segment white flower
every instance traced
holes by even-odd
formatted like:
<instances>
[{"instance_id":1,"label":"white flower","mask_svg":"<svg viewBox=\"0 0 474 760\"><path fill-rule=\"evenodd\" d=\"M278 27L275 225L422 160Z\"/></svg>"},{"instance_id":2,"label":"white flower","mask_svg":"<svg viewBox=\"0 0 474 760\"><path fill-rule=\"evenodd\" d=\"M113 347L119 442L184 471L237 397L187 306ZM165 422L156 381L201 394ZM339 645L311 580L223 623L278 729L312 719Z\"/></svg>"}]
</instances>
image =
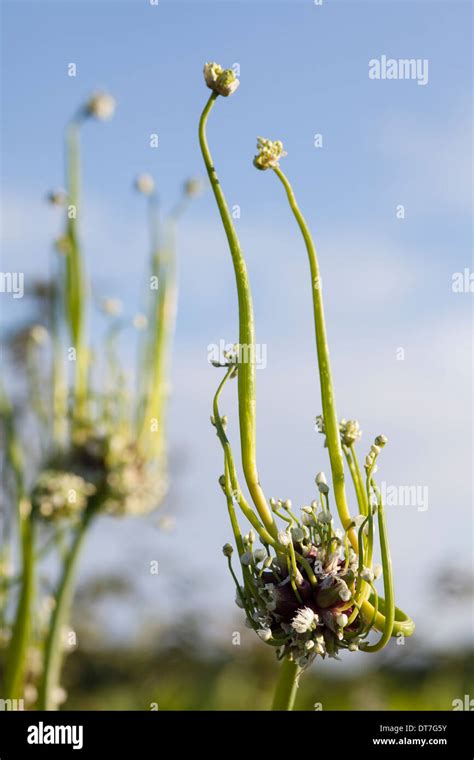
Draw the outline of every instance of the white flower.
<instances>
[{"instance_id":1,"label":"white flower","mask_svg":"<svg viewBox=\"0 0 474 760\"><path fill-rule=\"evenodd\" d=\"M222 73L223 69L219 64L213 62L205 63L203 71L206 84L209 88L213 89L217 81L218 76Z\"/></svg>"},{"instance_id":2,"label":"white flower","mask_svg":"<svg viewBox=\"0 0 474 760\"><path fill-rule=\"evenodd\" d=\"M116 105L116 101L109 93L103 92L96 92L91 96L86 105L86 113L91 116L100 120L109 120L114 114Z\"/></svg>"},{"instance_id":3,"label":"white flower","mask_svg":"<svg viewBox=\"0 0 474 760\"><path fill-rule=\"evenodd\" d=\"M378 564L374 566L373 571L374 575L374 579L377 579L381 577L383 570L382 566L379 564Z\"/></svg>"},{"instance_id":4,"label":"white flower","mask_svg":"<svg viewBox=\"0 0 474 760\"><path fill-rule=\"evenodd\" d=\"M258 629L257 631L257 635L265 642L269 640L272 636L271 630L267 628L263 628L265 629Z\"/></svg>"},{"instance_id":5,"label":"white flower","mask_svg":"<svg viewBox=\"0 0 474 760\"><path fill-rule=\"evenodd\" d=\"M238 87L240 83L232 69L227 69L223 70L219 64L215 63L206 63L203 70L205 81L208 87L224 97L231 95Z\"/></svg>"},{"instance_id":6,"label":"white flower","mask_svg":"<svg viewBox=\"0 0 474 760\"><path fill-rule=\"evenodd\" d=\"M342 628L346 626L348 622L348 617L346 614L342 613L336 617L336 624Z\"/></svg>"},{"instance_id":7,"label":"white flower","mask_svg":"<svg viewBox=\"0 0 474 760\"><path fill-rule=\"evenodd\" d=\"M314 629L318 621L318 617L310 607L304 607L299 609L291 623L293 629L298 633L306 633L306 632Z\"/></svg>"},{"instance_id":8,"label":"white flower","mask_svg":"<svg viewBox=\"0 0 474 760\"><path fill-rule=\"evenodd\" d=\"M267 553L266 552L263 548L258 548L254 553L255 562L257 563L262 562L267 557Z\"/></svg>"},{"instance_id":9,"label":"white flower","mask_svg":"<svg viewBox=\"0 0 474 760\"><path fill-rule=\"evenodd\" d=\"M138 192L145 195L151 195L155 188L155 183L153 177L149 174L145 173L138 176L135 181L135 187Z\"/></svg>"},{"instance_id":10,"label":"white flower","mask_svg":"<svg viewBox=\"0 0 474 760\"><path fill-rule=\"evenodd\" d=\"M291 538L288 532L284 531L280 531L278 534L278 539L279 543L283 546L289 546L291 542Z\"/></svg>"},{"instance_id":11,"label":"white flower","mask_svg":"<svg viewBox=\"0 0 474 760\"><path fill-rule=\"evenodd\" d=\"M369 568L365 567L361 570L360 575L361 579L371 584L374 580L374 572Z\"/></svg>"},{"instance_id":12,"label":"white flower","mask_svg":"<svg viewBox=\"0 0 474 760\"><path fill-rule=\"evenodd\" d=\"M350 590L345 582L341 580L339 580L339 596L341 600L346 602L350 600L352 595Z\"/></svg>"},{"instance_id":13,"label":"white flower","mask_svg":"<svg viewBox=\"0 0 474 760\"><path fill-rule=\"evenodd\" d=\"M359 425L358 421L354 420L349 420L341 419L339 426L342 444L349 447L361 438L362 432Z\"/></svg>"},{"instance_id":14,"label":"white flower","mask_svg":"<svg viewBox=\"0 0 474 760\"><path fill-rule=\"evenodd\" d=\"M288 154L283 150L283 143L280 141L273 141L258 136L257 143L257 148L258 152L254 159L253 163L255 167L261 170L265 170L277 167L280 159Z\"/></svg>"}]
</instances>

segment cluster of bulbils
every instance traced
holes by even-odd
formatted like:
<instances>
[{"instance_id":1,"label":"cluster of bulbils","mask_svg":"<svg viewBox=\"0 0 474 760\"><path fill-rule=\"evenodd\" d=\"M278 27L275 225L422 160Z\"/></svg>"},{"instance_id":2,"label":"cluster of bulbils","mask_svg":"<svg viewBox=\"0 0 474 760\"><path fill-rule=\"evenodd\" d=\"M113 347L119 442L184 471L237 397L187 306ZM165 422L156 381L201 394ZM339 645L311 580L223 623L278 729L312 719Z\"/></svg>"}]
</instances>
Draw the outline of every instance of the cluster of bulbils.
<instances>
[{"instance_id":1,"label":"cluster of bulbils","mask_svg":"<svg viewBox=\"0 0 474 760\"><path fill-rule=\"evenodd\" d=\"M46 470L41 473L33 488L32 495L32 507L43 519L56 521L66 518L79 519L86 509L98 508L102 511L116 516L145 514L153 510L162 500L167 487L163 474L157 471L157 467L144 458L133 439L122 433L108 434L84 429L76 434L70 450L53 458Z\"/></svg>"},{"instance_id":2,"label":"cluster of bulbils","mask_svg":"<svg viewBox=\"0 0 474 760\"><path fill-rule=\"evenodd\" d=\"M366 545L373 540L373 533L368 530L369 517L359 514L345 531L335 527L329 506L329 487L324 473L319 472L315 480L319 495L310 505L302 507L300 517L295 514L290 500L269 499L274 515L287 523L286 529L278 533L278 543L275 550L261 540L263 545L256 547L256 536L253 530L243 537L244 553L239 557L243 575L243 585L237 584L236 605L246 612L246 623L265 642L277 648L277 658L289 657L297 662L299 668L306 668L316 657L336 657L341 649L356 651L363 646L375 620L367 621L359 614L358 593L364 582L374 590L374 582L383 574L381 565L365 566L350 544L347 533L350 528L363 533L358 537ZM341 443L349 447L361 434L357 421L340 420ZM375 458L387 441L386 436L377 436L365 463L366 469L372 469ZM226 544L222 549L231 567L232 545ZM324 421L318 417L321 432L324 432Z\"/></svg>"},{"instance_id":3,"label":"cluster of bulbils","mask_svg":"<svg viewBox=\"0 0 474 760\"><path fill-rule=\"evenodd\" d=\"M231 69L224 69L218 64L214 62L204 64L204 70L203 68L204 78L207 86L219 95L227 97L234 93L238 87L240 83L233 70Z\"/></svg>"},{"instance_id":4,"label":"cluster of bulbils","mask_svg":"<svg viewBox=\"0 0 474 760\"><path fill-rule=\"evenodd\" d=\"M258 152L254 159L253 163L256 168L260 170L265 170L277 167L279 160L287 155L283 148L283 143L280 141L272 141L266 138L258 137L257 140L257 148Z\"/></svg>"}]
</instances>

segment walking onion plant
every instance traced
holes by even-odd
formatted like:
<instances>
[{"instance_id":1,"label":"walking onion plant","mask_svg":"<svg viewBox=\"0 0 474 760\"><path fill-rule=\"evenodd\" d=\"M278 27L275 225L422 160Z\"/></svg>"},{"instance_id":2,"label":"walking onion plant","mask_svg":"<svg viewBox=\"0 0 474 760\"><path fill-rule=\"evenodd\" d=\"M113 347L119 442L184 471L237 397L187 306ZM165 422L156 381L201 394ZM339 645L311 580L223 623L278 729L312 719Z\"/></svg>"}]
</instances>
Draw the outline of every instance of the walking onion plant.
<instances>
[{"instance_id":1,"label":"walking onion plant","mask_svg":"<svg viewBox=\"0 0 474 760\"><path fill-rule=\"evenodd\" d=\"M340 650L376 652L384 648L392 636L411 636L414 630L414 622L395 605L392 571L384 505L374 477L379 456L387 441L385 436L377 435L365 460L363 476L354 446L362 434L355 420L338 421L326 330L319 263L311 234L297 203L292 187L278 164L285 153L281 142L259 138L254 165L258 170L271 170L282 184L308 253L322 409L317 425L326 438L334 499L342 528L335 528L330 502L330 487L323 472L317 473L315 497L297 513L290 500L267 499L258 475L256 452L256 350L252 296L245 260L208 145L206 131L208 117L218 98L231 96L240 84L234 72L215 63L207 63L204 68L205 82L212 91L200 118L199 137L204 161L230 248L238 294L239 340L224 362L225 373L214 397L212 421L224 452L224 472L219 481L225 496L242 574L240 581L232 566L233 545L225 544L223 551L236 586L236 604L245 611L247 623L263 641L275 648L277 657L282 663L272 709L289 710L293 708L298 681L302 673L318 657L336 657ZM234 455L226 432L227 418L220 413L220 398L227 381L237 377L242 469L252 503L247 500L238 477ZM358 512L352 516L347 499L344 459L352 479ZM374 548L378 529L381 565L374 564ZM237 515L239 509L251 529L242 533ZM384 597L379 595L375 583L380 577L383 581ZM372 631L379 631L380 637L373 644L367 639ZM262 546L256 548L257 535Z\"/></svg>"},{"instance_id":2,"label":"walking onion plant","mask_svg":"<svg viewBox=\"0 0 474 760\"><path fill-rule=\"evenodd\" d=\"M52 366L50 376L40 377L37 370L44 365L45 355L39 356L33 333L48 334L40 325L33 329L28 344L31 415L39 430L41 453L33 467L30 424L20 425L11 404L2 396L3 433L6 443L6 467L10 474L11 500L18 505L21 571L15 585L2 578L2 621L16 599L16 609L6 656L4 695L9 699L23 699L28 684L30 701L41 709L54 709L58 706L60 678L79 556L90 527L98 515L143 515L160 505L168 488L165 427L166 405L169 384L170 354L176 307L175 226L189 199L199 193L200 183L194 179L186 182L181 200L162 224L153 178L143 174L136 182L136 188L149 202L150 262L146 314L137 315L132 322L141 333L137 375L139 386L136 394L130 391L117 349L118 338L128 323L120 317L121 304L114 299L105 299L102 309L108 321L103 348L92 348L87 329L88 288L79 228L80 208L80 169L79 146L81 129L88 118L107 119L114 114L115 100L107 93L97 93L79 110L66 129L67 191L50 194L50 201L64 209L65 229L56 246L55 265L57 271L52 288L50 321ZM29 683L29 656L35 632L34 613L38 611L36 570L41 554L37 538L47 532L46 546L58 546L60 570L42 646L42 665L36 672L36 683ZM105 358L104 368L94 361L94 351ZM72 378L67 377L68 359L73 363Z\"/></svg>"}]
</instances>

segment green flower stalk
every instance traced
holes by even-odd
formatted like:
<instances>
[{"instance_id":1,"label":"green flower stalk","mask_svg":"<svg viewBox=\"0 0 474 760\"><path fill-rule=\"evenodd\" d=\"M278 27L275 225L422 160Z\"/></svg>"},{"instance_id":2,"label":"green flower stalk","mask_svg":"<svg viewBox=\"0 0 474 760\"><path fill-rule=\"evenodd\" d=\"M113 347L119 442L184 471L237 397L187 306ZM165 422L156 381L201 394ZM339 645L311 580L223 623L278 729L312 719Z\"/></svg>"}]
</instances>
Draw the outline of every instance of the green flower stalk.
<instances>
[{"instance_id":1,"label":"green flower stalk","mask_svg":"<svg viewBox=\"0 0 474 760\"><path fill-rule=\"evenodd\" d=\"M23 695L23 688L25 673L25 662L31 634L31 621L35 590L35 561L34 550L35 526L31 516L31 505L27 498L24 480L24 465L21 444L15 430L12 408L2 391L0 401L0 407L7 463L14 477L15 499L17 506L17 512L22 573L22 582L17 603L7 654L4 690L6 699L20 699Z\"/></svg>"},{"instance_id":2,"label":"green flower stalk","mask_svg":"<svg viewBox=\"0 0 474 760\"><path fill-rule=\"evenodd\" d=\"M240 362L238 376L239 413L242 465L246 482L259 515L265 527L274 538L278 535L276 525L259 480L256 458L256 422L255 417L256 401L255 331L252 299L246 265L223 191L219 182L207 141L206 127L209 114L219 94L226 97L237 89L239 83L232 70L224 70L216 63L207 63L204 68L205 81L212 93L202 113L199 126L199 139L203 158L228 241L234 267L239 305L239 345L236 352L243 357L246 353L246 360Z\"/></svg>"},{"instance_id":3,"label":"green flower stalk","mask_svg":"<svg viewBox=\"0 0 474 760\"><path fill-rule=\"evenodd\" d=\"M225 374L214 397L212 421L224 452L224 473L218 480L225 495L242 574L240 582L232 566L233 547L227 543L223 550L236 587L236 603L245 612L247 623L263 641L274 648L282 664L272 709L292 710L299 678L316 657L337 657L339 650L375 652L383 648L393 634L412 635L414 628L412 621L395 606L392 571L383 503L374 479L379 454L387 441L385 436L377 436L366 459L364 480L355 451L355 445L361 434L358 423L337 418L325 324L319 267L313 242L288 181L279 168L279 161L285 154L282 142L259 139L254 165L261 170L272 169L283 183L293 212L302 233L309 257L323 414L318 420L319 429L326 435L335 501L343 529L335 527L330 504L330 487L323 472L316 474L316 496L297 513L289 499L266 499L257 477L255 443L255 364L251 361L243 361L242 346L255 348L252 299L244 258L212 160L206 137L207 118L218 96L233 93L222 88L231 84L233 75L216 64L205 64L204 73L206 83L213 91L201 117L199 134L202 152L227 237L235 270L239 309L239 343L224 361ZM248 503L241 488L227 431L227 418L220 413L220 397L227 382L237 376L242 464L253 506ZM345 488L344 457L349 468L360 513L353 519L349 509ZM377 527L382 561L381 567L373 564L375 538ZM249 532L241 532L238 510L251 525ZM375 582L383 576L384 598L380 597ZM376 643L369 642L369 634L374 630L382 632Z\"/></svg>"},{"instance_id":4,"label":"green flower stalk","mask_svg":"<svg viewBox=\"0 0 474 760\"><path fill-rule=\"evenodd\" d=\"M374 615L374 628L383 631L382 641L385 646L392 633L402 633L408 636L414 632L413 622L401 610L396 620L390 557L383 506L380 499L380 494L373 479L371 470L367 477L367 486L364 494L361 476L354 445L361 435L358 422L342 420L338 423L324 314L321 279L315 245L306 222L300 210L289 181L279 166L279 159L285 155L282 143L259 138L257 144L258 152L253 164L260 169L272 169L283 185L292 211L302 234L309 259L312 289L315 331L323 413L322 418L331 465L334 494L339 517L353 547L357 551L360 544L355 531L346 498L344 468L342 452L344 450L354 484L361 515L370 514L371 494L376 498L376 509L379 515L380 539L384 572L385 600L381 600L386 614L376 611L374 604L366 598L370 592L369 586L365 583L364 592L359 599L362 614L369 618ZM380 450L376 443L371 447L372 456L376 457ZM385 445L386 436L378 436L377 440ZM374 603L377 596L373 595Z\"/></svg>"},{"instance_id":5,"label":"green flower stalk","mask_svg":"<svg viewBox=\"0 0 474 760\"><path fill-rule=\"evenodd\" d=\"M85 340L85 317L86 285L84 269L78 229L78 220L80 200L80 129L84 121L89 118L108 120L113 116L115 109L115 100L110 94L99 92L92 95L85 105L69 123L66 130L66 149L67 169L66 176L67 198L67 213L66 230L59 247L65 255L65 283L64 302L70 338L76 354L74 390L74 422L80 422L85 417L86 412L89 358Z\"/></svg>"}]
</instances>

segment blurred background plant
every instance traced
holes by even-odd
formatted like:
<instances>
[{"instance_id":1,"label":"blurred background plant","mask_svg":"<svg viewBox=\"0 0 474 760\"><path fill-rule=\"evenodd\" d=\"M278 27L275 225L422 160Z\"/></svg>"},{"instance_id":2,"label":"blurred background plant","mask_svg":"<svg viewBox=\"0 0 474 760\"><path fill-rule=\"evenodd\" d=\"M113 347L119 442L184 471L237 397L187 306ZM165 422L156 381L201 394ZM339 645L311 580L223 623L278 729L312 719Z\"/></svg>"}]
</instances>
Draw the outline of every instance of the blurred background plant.
<instances>
[{"instance_id":1,"label":"blurred background plant","mask_svg":"<svg viewBox=\"0 0 474 760\"><path fill-rule=\"evenodd\" d=\"M54 244L52 280L35 284L30 295L36 300L39 322L13 330L6 341L16 368L11 387L2 390L1 402L5 498L1 556L1 638L6 649L3 666L5 699L25 699L27 704L42 709L56 709L63 699L60 678L64 654L76 646L76 635L68 627L79 555L90 525L99 515L126 516L146 515L161 504L168 490L168 473L165 416L169 387L171 348L176 315L177 288L176 271L176 225L189 200L199 195L203 187L199 180L187 180L178 203L163 219L153 177L144 173L135 180L135 189L147 199L150 248L144 310L131 318L122 316L122 302L112 297L101 298L98 303L106 324L101 342L91 341L88 323L91 290L85 269L80 228L81 188L80 135L88 120L109 120L115 112L115 99L107 92L95 92L66 127L66 189L49 193L48 202L64 212L64 231ZM38 575L42 559L55 550L60 567L56 580L50 580L48 595L38 594ZM134 372L120 354L119 337L129 327L139 332L137 364Z\"/></svg>"}]
</instances>

